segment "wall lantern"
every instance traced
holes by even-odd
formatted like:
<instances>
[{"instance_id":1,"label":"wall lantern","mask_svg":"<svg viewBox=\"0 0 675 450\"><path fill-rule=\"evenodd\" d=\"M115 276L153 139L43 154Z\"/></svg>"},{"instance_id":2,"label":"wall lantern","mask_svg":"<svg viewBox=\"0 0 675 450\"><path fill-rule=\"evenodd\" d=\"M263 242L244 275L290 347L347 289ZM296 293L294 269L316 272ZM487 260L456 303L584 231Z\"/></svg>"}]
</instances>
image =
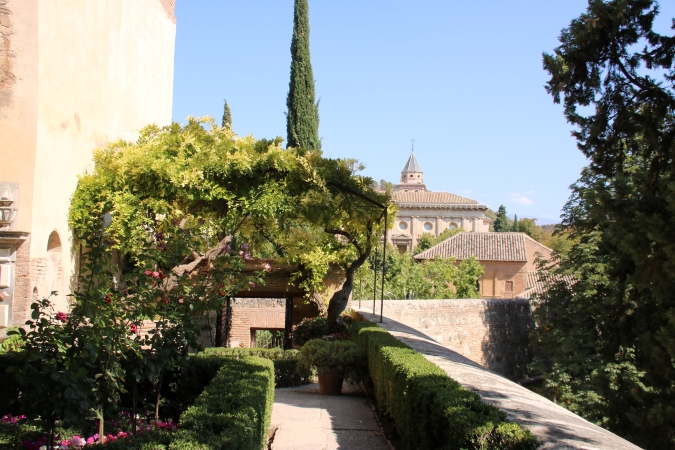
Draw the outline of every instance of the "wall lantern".
<instances>
[{"instance_id":1,"label":"wall lantern","mask_svg":"<svg viewBox=\"0 0 675 450\"><path fill-rule=\"evenodd\" d=\"M13 195L9 185L6 185L4 190L0 194L0 228L8 227L16 217L16 208L15 208Z\"/></svg>"}]
</instances>

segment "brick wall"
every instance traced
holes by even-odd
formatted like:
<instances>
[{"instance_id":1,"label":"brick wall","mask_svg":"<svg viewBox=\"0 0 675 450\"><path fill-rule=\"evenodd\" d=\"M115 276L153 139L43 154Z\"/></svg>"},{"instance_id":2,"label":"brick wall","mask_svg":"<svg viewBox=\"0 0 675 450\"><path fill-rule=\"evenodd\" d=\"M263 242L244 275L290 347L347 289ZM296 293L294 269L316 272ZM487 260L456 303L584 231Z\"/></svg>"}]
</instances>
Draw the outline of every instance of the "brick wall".
<instances>
[{"instance_id":1,"label":"brick wall","mask_svg":"<svg viewBox=\"0 0 675 450\"><path fill-rule=\"evenodd\" d=\"M450 349L512 380L520 380L526 376L526 367L531 357L528 347L528 334L532 325L529 302L523 299L454 299L450 300L388 300L384 302L384 318L399 322L422 333ZM379 300L376 311L379 317Z\"/></svg>"},{"instance_id":2,"label":"brick wall","mask_svg":"<svg viewBox=\"0 0 675 450\"><path fill-rule=\"evenodd\" d=\"M285 329L285 323L286 299L256 298L233 298L231 302L232 316L230 333L228 341L232 347L251 347L251 329L261 328L266 329Z\"/></svg>"},{"instance_id":3,"label":"brick wall","mask_svg":"<svg viewBox=\"0 0 675 450\"><path fill-rule=\"evenodd\" d=\"M31 238L30 235L20 244L18 244L15 250L15 268L14 289L12 301L12 316L11 321L13 325L18 326L23 325L30 316L30 305L32 302L32 291L35 286L33 274L36 270L32 266L30 258L30 242Z\"/></svg>"}]
</instances>

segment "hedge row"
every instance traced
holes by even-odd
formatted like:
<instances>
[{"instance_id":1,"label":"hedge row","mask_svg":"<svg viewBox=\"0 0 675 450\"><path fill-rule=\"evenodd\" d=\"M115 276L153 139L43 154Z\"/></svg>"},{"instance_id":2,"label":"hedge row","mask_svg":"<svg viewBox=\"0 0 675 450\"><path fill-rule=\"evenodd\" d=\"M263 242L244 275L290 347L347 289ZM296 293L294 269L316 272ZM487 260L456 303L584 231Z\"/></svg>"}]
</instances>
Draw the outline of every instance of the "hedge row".
<instances>
[{"instance_id":1,"label":"hedge row","mask_svg":"<svg viewBox=\"0 0 675 450\"><path fill-rule=\"evenodd\" d=\"M202 358L198 365L207 360L213 363L215 359L220 359L220 367L210 383L180 417L180 428L173 432L162 431L145 433L126 440L119 440L106 445L109 450L205 450L214 449L243 450L260 450L265 447L274 398L274 368L271 360L255 357L242 357L238 359L232 358ZM197 384L201 384L201 380L197 380Z\"/></svg>"},{"instance_id":2,"label":"hedge row","mask_svg":"<svg viewBox=\"0 0 675 450\"><path fill-rule=\"evenodd\" d=\"M506 414L497 408L483 402L479 395L465 389L437 366L425 359L421 353L415 351L375 324L369 323L355 323L350 330L350 337L367 352L369 371L378 405L395 423L406 449L469 449L524 450L536 449L538 445L536 438L517 424L505 421Z\"/></svg>"},{"instance_id":3,"label":"hedge row","mask_svg":"<svg viewBox=\"0 0 675 450\"><path fill-rule=\"evenodd\" d=\"M275 381L276 387L291 387L309 383L308 378L300 375L296 372L299 355L299 350L285 350L278 348L269 349L261 348L232 348L214 347L205 349L203 353L204 357L217 356L235 357L254 356L269 359L273 361L275 370Z\"/></svg>"}]
</instances>

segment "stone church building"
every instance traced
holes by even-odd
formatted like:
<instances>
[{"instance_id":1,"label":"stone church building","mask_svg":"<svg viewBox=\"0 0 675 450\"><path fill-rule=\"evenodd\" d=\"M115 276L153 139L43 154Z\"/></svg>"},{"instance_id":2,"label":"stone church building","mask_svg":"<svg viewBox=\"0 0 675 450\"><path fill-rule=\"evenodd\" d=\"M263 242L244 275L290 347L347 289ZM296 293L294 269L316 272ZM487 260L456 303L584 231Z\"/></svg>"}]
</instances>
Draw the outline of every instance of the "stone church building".
<instances>
[{"instance_id":1,"label":"stone church building","mask_svg":"<svg viewBox=\"0 0 675 450\"><path fill-rule=\"evenodd\" d=\"M25 324L33 299L58 291L55 306L59 311L68 311L67 296L73 286L78 250L73 248L67 218L71 196L75 189L78 175L85 173L92 163L92 150L119 139L136 141L139 129L149 124L167 125L171 123L176 22L174 14L175 0L100 1L96 0L0 0L0 340L7 326Z\"/></svg>"},{"instance_id":2,"label":"stone church building","mask_svg":"<svg viewBox=\"0 0 675 450\"><path fill-rule=\"evenodd\" d=\"M413 151L410 156L401 173L400 182L392 192L392 202L396 203L399 209L396 218L389 240L400 252L411 251L415 246L420 236L424 233L430 233L437 236L447 229L461 228L468 232L488 232L491 221L485 214L489 207L471 199L446 192L435 192L427 190L424 181L424 174Z\"/></svg>"}]
</instances>

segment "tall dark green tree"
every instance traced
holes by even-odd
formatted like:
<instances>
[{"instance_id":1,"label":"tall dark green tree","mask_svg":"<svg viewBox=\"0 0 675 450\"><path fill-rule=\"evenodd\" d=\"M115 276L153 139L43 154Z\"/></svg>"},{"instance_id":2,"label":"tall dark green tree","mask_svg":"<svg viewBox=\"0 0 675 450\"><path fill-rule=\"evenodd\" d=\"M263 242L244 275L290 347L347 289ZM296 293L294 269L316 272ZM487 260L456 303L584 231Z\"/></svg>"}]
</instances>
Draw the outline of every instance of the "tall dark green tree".
<instances>
[{"instance_id":1,"label":"tall dark green tree","mask_svg":"<svg viewBox=\"0 0 675 450\"><path fill-rule=\"evenodd\" d=\"M315 93L314 80L311 62L309 45L310 41L309 8L307 0L295 0L293 38L292 36L291 51L292 58L291 67L291 72L287 102L287 146L321 150L321 143L319 137L319 106L315 99Z\"/></svg>"},{"instance_id":2,"label":"tall dark green tree","mask_svg":"<svg viewBox=\"0 0 675 450\"><path fill-rule=\"evenodd\" d=\"M573 126L579 149L590 159L564 210L563 224L575 242L568 255L554 271L561 275L574 275L575 283L555 282L538 303L533 344L549 357L536 366L546 375L546 387L559 403L647 449L675 448L675 294L675 98L673 60L675 53L675 36L656 33L652 27L659 8L654 0L589 0L588 10L563 30L554 54L544 54L544 67L551 75L546 88L556 102L563 103L565 116Z\"/></svg>"},{"instance_id":3,"label":"tall dark green tree","mask_svg":"<svg viewBox=\"0 0 675 450\"><path fill-rule=\"evenodd\" d=\"M229 105L225 99L224 101L224 111L222 119L222 123L221 125L222 127L226 127L232 130L232 120L231 111Z\"/></svg>"},{"instance_id":4,"label":"tall dark green tree","mask_svg":"<svg viewBox=\"0 0 675 450\"><path fill-rule=\"evenodd\" d=\"M497 213L497 217L495 221L493 226L495 232L505 232L510 230L509 221L507 216L506 209L504 205L500 205Z\"/></svg>"},{"instance_id":5,"label":"tall dark green tree","mask_svg":"<svg viewBox=\"0 0 675 450\"><path fill-rule=\"evenodd\" d=\"M514 215L514 219L511 232L512 231L514 232L518 232L519 230L518 218L517 215Z\"/></svg>"}]
</instances>

